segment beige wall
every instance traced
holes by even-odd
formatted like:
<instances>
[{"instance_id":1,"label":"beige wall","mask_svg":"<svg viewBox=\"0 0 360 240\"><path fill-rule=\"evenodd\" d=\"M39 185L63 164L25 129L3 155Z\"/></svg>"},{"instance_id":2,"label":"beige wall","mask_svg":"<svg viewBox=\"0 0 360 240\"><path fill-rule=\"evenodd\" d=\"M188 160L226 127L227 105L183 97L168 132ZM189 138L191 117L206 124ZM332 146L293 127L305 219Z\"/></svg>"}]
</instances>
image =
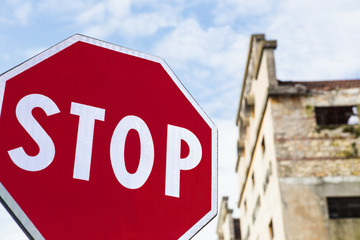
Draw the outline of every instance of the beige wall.
<instances>
[{"instance_id":1,"label":"beige wall","mask_svg":"<svg viewBox=\"0 0 360 240\"><path fill-rule=\"evenodd\" d=\"M359 95L359 89L339 89L335 91L318 91L306 96L280 96L271 98L273 119L276 124L274 128L274 137L280 182L280 191L286 239L297 240L337 240L360 239L360 219L345 219L339 220L329 219L327 207L326 197L343 196L360 196L360 159L358 155L360 144L360 138L353 132L343 131L349 126L343 125L327 127L318 127L315 119L314 106L341 106L352 105L357 106L360 102ZM352 126L356 129L360 126Z\"/></svg>"},{"instance_id":2,"label":"beige wall","mask_svg":"<svg viewBox=\"0 0 360 240\"><path fill-rule=\"evenodd\" d=\"M350 159L352 156L354 163L358 163L359 159L356 153L360 147L360 138L356 136L356 132L359 126L351 126L353 131L347 131L350 126L343 125L327 127L325 126L317 126L315 118L314 107L319 106L341 106L352 105L357 106L360 102L360 89L345 89L336 91L336 95L332 92L324 92L313 95L290 97L272 97L273 115L274 121L277 123L275 127L275 135L277 158L280 163L285 168L292 164L298 164L293 161L302 160L307 160L300 164L309 164L308 170L312 166L317 165L312 161L323 160ZM333 173L314 172L310 174L341 175L345 172ZM281 174L289 174L282 170ZM298 170L298 166L293 170ZM345 170L339 168L339 171Z\"/></svg>"},{"instance_id":3,"label":"beige wall","mask_svg":"<svg viewBox=\"0 0 360 240\"><path fill-rule=\"evenodd\" d=\"M274 235L272 239L279 240L285 239L283 225L282 210L278 178L273 127L273 121L271 111L271 102L267 101L267 91L268 85L266 75L266 71L260 70L267 67L265 65L260 67L259 76L252 87L256 88L261 94L256 94L255 99L255 103L254 114L251 119L248 129L244 154L241 158L238 167L238 171L240 186L244 186L242 195L239 203L241 224L241 230L243 239L255 240L259 239L264 240L270 239L269 225L272 221Z\"/></svg>"},{"instance_id":4,"label":"beige wall","mask_svg":"<svg viewBox=\"0 0 360 240\"><path fill-rule=\"evenodd\" d=\"M360 182L360 177L334 177L318 178L314 177L306 178L280 178L280 184L284 221L286 235L286 239L299 240L349 240L360 239L360 219L329 219L327 205L326 197L343 196L359 196Z\"/></svg>"},{"instance_id":5,"label":"beige wall","mask_svg":"<svg viewBox=\"0 0 360 240\"><path fill-rule=\"evenodd\" d=\"M266 41L263 35L254 35L251 39L249 52L237 118L237 124L239 128L239 152L236 167L240 189L239 203L240 225L243 240L266 240L270 239L281 240L337 240L360 239L360 219L329 220L326 197L332 196L360 196L360 126L353 126L352 131L343 131L348 126L326 127L317 127L314 109L319 106L343 106L350 105L359 106L360 100L360 88L327 90L310 90L303 86L280 85L276 79L273 50L276 46L276 41ZM274 237L270 237L269 222L272 222ZM264 152L263 138L265 145Z\"/></svg>"}]
</instances>

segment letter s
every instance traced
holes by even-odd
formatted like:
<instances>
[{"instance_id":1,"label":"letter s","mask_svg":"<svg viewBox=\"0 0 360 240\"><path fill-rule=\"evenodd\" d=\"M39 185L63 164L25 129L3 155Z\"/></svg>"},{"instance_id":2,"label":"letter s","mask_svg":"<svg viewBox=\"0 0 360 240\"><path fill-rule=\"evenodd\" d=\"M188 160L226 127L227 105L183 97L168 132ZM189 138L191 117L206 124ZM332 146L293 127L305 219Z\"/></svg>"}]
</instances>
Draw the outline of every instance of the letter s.
<instances>
[{"instance_id":1,"label":"letter s","mask_svg":"<svg viewBox=\"0 0 360 240\"><path fill-rule=\"evenodd\" d=\"M53 142L49 135L45 131L32 115L32 110L37 107L43 109L47 116L59 113L60 111L55 103L49 98L43 95L39 94L31 94L22 98L18 103L16 109L16 115L19 122L28 133L39 146L39 153L35 156L31 156L27 155L22 147L21 147L8 151L8 153L13 162L20 168L29 171L39 171L44 169L49 166L52 162L54 158L55 154L55 147Z\"/></svg>"}]
</instances>

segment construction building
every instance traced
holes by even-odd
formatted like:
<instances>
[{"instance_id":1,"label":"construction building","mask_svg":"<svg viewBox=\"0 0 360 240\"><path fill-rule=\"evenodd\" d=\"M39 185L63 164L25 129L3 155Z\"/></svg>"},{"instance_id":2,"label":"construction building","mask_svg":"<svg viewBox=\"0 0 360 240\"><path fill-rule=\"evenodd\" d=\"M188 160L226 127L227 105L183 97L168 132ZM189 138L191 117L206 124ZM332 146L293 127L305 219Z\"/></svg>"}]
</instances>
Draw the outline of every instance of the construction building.
<instances>
[{"instance_id":1,"label":"construction building","mask_svg":"<svg viewBox=\"0 0 360 240\"><path fill-rule=\"evenodd\" d=\"M227 206L227 199L224 197L220 211L217 231L220 240L349 240L360 239L360 128L358 115L360 104L360 80L308 81L281 81L276 78L274 51L277 46L276 41L267 41L264 35L253 35L250 40L250 44L240 98L236 122L239 130L238 155L236 169L240 191L238 202L239 213L238 228L231 226L229 219L234 219L231 215L231 211Z\"/></svg>"}]
</instances>

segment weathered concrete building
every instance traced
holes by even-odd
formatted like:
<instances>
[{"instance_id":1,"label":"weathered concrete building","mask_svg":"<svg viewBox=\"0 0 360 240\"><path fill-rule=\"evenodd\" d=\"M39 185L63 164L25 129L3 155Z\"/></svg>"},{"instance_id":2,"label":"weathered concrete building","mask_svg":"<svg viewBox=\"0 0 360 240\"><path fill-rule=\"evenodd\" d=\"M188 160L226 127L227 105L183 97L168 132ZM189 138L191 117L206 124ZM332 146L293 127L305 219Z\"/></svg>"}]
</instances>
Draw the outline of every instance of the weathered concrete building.
<instances>
[{"instance_id":1,"label":"weathered concrete building","mask_svg":"<svg viewBox=\"0 0 360 240\"><path fill-rule=\"evenodd\" d=\"M240 191L238 204L240 216L241 239L250 240L341 240L360 239L360 128L358 114L360 103L360 80L326 81L301 82L279 81L276 77L274 55L277 41L267 41L264 35L252 35L240 99L236 123L239 129L238 154L236 169Z\"/></svg>"},{"instance_id":2,"label":"weathered concrete building","mask_svg":"<svg viewBox=\"0 0 360 240\"><path fill-rule=\"evenodd\" d=\"M234 218L232 214L233 210L228 208L228 197L223 197L222 200L220 208L219 218L217 226L217 231L218 239L221 240L241 240L240 233L239 219L238 218Z\"/></svg>"}]
</instances>

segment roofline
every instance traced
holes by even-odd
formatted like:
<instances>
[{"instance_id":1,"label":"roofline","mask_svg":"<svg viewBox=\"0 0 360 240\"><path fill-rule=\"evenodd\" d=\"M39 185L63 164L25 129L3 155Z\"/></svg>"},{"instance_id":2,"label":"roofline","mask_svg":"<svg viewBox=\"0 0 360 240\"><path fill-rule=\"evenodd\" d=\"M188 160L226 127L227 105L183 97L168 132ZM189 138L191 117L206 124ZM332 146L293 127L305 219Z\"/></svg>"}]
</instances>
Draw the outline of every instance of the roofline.
<instances>
[{"instance_id":1,"label":"roofline","mask_svg":"<svg viewBox=\"0 0 360 240\"><path fill-rule=\"evenodd\" d=\"M237 114L236 121L236 125L238 125L239 119L242 103L242 101L244 93L244 89L248 73L249 64L251 56L254 39L259 38L261 42L260 43L255 64L254 73L255 79L257 79L260 68L261 60L262 62L263 53L265 49L275 49L277 46L277 41L275 40L265 40L265 35L263 34L255 34L251 36L249 50L246 63L244 76L242 84L241 92Z\"/></svg>"},{"instance_id":2,"label":"roofline","mask_svg":"<svg viewBox=\"0 0 360 240\"><path fill-rule=\"evenodd\" d=\"M257 61L254 74L255 78L256 79L257 79L260 68L261 63L264 50L265 49L275 49L277 46L277 41L275 40L268 40L270 41L265 40L267 41L262 41L260 44L260 50L258 54Z\"/></svg>"},{"instance_id":3,"label":"roofline","mask_svg":"<svg viewBox=\"0 0 360 240\"><path fill-rule=\"evenodd\" d=\"M245 67L245 71L242 83L241 93L240 97L238 110L237 113L236 121L236 125L238 125L240 110L241 112L241 107L244 91L245 84L248 72L249 64L252 50L253 42L255 38L260 38L265 39L265 35L263 34L252 34L251 37L249 45L249 49L246 63Z\"/></svg>"}]
</instances>

